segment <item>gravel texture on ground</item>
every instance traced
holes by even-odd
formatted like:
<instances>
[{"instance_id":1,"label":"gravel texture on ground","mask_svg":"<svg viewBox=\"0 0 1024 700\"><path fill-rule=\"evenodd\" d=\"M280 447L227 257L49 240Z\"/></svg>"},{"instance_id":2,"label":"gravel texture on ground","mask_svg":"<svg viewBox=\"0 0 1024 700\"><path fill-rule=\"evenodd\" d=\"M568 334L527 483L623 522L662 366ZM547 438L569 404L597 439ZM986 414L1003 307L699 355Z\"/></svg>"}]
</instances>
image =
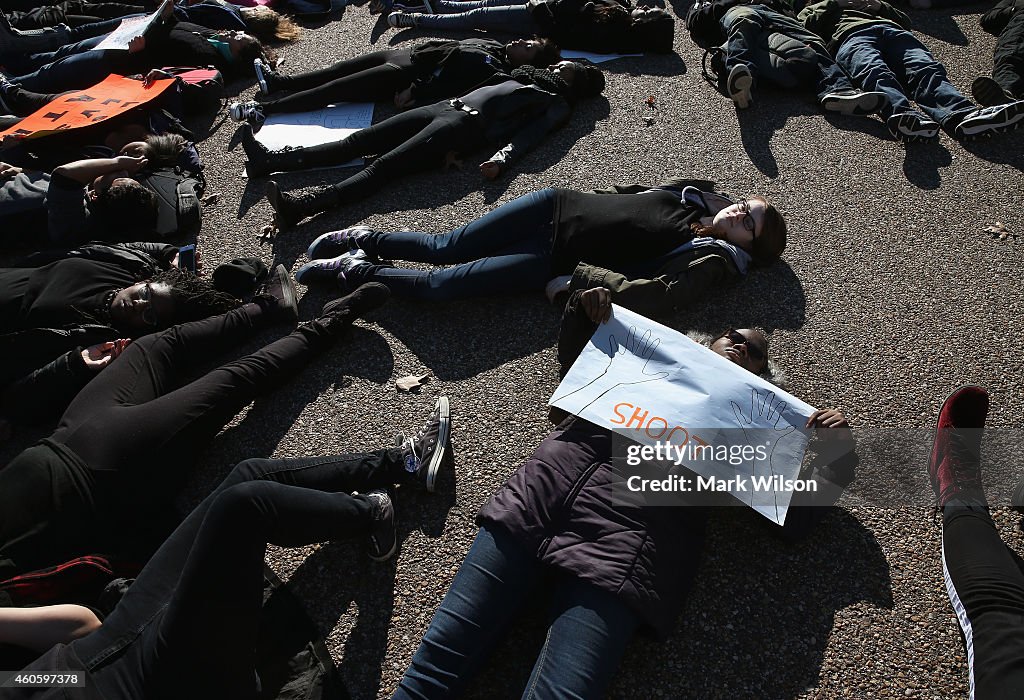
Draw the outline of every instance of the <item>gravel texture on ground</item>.
<instances>
[{"instance_id":1,"label":"gravel texture on ground","mask_svg":"<svg viewBox=\"0 0 1024 700\"><path fill-rule=\"evenodd\" d=\"M325 231L361 223L375 228L445 231L520 195L549 185L585 189L635 182L655 184L675 174L713 179L726 193L765 195L785 212L791 229L784 261L669 321L676 328L710 330L757 325L767 329L789 390L818 407L837 406L850 418L863 447L858 486L809 540L790 545L773 537L759 517L744 509L727 509L713 523L699 579L674 632L667 640L638 639L631 645L610 694L617 698L955 698L967 695L966 657L942 581L939 526L933 517L924 469L937 408L949 391L969 381L989 388L994 402L989 421L1008 459L986 458L986 470L999 506L1018 477L1024 304L1021 291L1022 241L1015 235L1001 241L982 229L998 221L1016 234L1024 233L1022 176L1024 131L962 145L944 133L937 142L905 146L892 141L878 118L826 117L808 96L756 90L754 107L739 113L701 77L701 56L678 19L675 55L627 58L607 63L605 97L580 105L570 123L496 182L484 182L475 168L490 152L467 154L464 169L410 176L357 205L322 215L260 247L257 234L271 213L262 195L265 179L246 180L236 127L221 114L201 148L217 204L208 208L199 246L207 270L237 256L254 254L297 270L313 237ZM452 398L456 478L445 477L438 495L399 491L400 551L388 564L369 563L355 543L270 551L269 561L307 603L354 699L390 696L474 537L476 511L549 431L545 404L557 383L554 347L560 311L537 294L437 305L396 300L358 324L352 335L281 390L255 402L222 433L196 466L183 506L194 502L238 461L251 456L298 457L391 445L395 431L417 428L442 392ZM307 31L301 41L280 50L289 74L429 34L391 29L363 5ZM990 73L995 39L980 30L974 9L910 13L919 35L966 94L973 76ZM472 697L519 697L544 634L545 596L539 595L472 687ZM1018 517L1002 508L994 516L1006 543L1024 552ZM339 170L277 176L288 189L334 180ZM434 379L417 395L396 393L396 378L429 372ZM313 318L330 294L302 287L301 318ZM249 98L255 86L241 82L230 90ZM394 112L387 105L377 107L377 119ZM8 458L25 436L3 449Z\"/></svg>"}]
</instances>

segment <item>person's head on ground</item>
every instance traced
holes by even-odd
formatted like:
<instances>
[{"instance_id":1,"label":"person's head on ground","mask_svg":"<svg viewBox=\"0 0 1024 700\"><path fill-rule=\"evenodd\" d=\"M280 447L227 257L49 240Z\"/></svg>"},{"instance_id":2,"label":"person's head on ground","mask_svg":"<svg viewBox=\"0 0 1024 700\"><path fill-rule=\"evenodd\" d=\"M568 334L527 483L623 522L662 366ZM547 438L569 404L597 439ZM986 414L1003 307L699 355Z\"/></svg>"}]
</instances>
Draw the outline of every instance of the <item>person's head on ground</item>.
<instances>
[{"instance_id":1,"label":"person's head on ground","mask_svg":"<svg viewBox=\"0 0 1024 700\"><path fill-rule=\"evenodd\" d=\"M712 216L703 218L699 225L694 226L694 233L724 240L748 252L758 264L768 265L777 260L785 249L787 237L787 226L782 214L761 196L748 197L721 209Z\"/></svg>"},{"instance_id":2,"label":"person's head on ground","mask_svg":"<svg viewBox=\"0 0 1024 700\"><path fill-rule=\"evenodd\" d=\"M290 42L300 38L303 29L290 17L282 14L266 6L251 7L241 8L240 12L247 29L253 35L263 42Z\"/></svg>"},{"instance_id":3,"label":"person's head on ground","mask_svg":"<svg viewBox=\"0 0 1024 700\"><path fill-rule=\"evenodd\" d=\"M558 61L560 57L560 48L549 38L535 37L531 39L518 39L505 45L505 55L509 65L513 68L525 65L530 65L542 68L550 65Z\"/></svg>"},{"instance_id":4,"label":"person's head on ground","mask_svg":"<svg viewBox=\"0 0 1024 700\"><path fill-rule=\"evenodd\" d=\"M173 165L187 146L187 140L179 134L169 133L168 134L150 135L144 140L130 142L120 149L119 155L123 155L146 158L149 164L157 166L166 165Z\"/></svg>"},{"instance_id":5,"label":"person's head on ground","mask_svg":"<svg viewBox=\"0 0 1024 700\"><path fill-rule=\"evenodd\" d=\"M225 44L230 55L230 61L233 71L241 72L252 70L253 61L258 58L272 65L275 57L273 52L263 45L259 39L252 35L242 31L234 30L218 32L213 38Z\"/></svg>"},{"instance_id":6,"label":"person's head on ground","mask_svg":"<svg viewBox=\"0 0 1024 700\"><path fill-rule=\"evenodd\" d=\"M549 70L568 84L571 96L576 99L596 96L602 93L605 86L605 79L601 70L592 64L576 61L563 60L553 65L549 66Z\"/></svg>"},{"instance_id":7,"label":"person's head on ground","mask_svg":"<svg viewBox=\"0 0 1024 700\"><path fill-rule=\"evenodd\" d=\"M156 194L133 178L123 169L97 176L87 188L90 212L96 219L99 226L113 230L124 230L127 223L133 231L152 231L156 227L158 216L158 203Z\"/></svg>"},{"instance_id":8,"label":"person's head on ground","mask_svg":"<svg viewBox=\"0 0 1024 700\"><path fill-rule=\"evenodd\" d=\"M629 50L639 52L667 53L672 51L674 39L675 18L663 8L655 7L638 7L631 11L630 24L627 40Z\"/></svg>"},{"instance_id":9,"label":"person's head on ground","mask_svg":"<svg viewBox=\"0 0 1024 700\"><path fill-rule=\"evenodd\" d=\"M190 273L172 268L153 277L115 292L110 303L109 314L111 325L122 331L136 336L168 328L176 324L204 318L229 311L240 304L239 300L215 289L212 284Z\"/></svg>"},{"instance_id":10,"label":"person's head on ground","mask_svg":"<svg viewBox=\"0 0 1024 700\"><path fill-rule=\"evenodd\" d=\"M764 331L756 328L743 328L737 329L729 328L713 339L708 345L711 350L750 372L767 378L772 375L771 364L769 360L769 341Z\"/></svg>"}]
</instances>

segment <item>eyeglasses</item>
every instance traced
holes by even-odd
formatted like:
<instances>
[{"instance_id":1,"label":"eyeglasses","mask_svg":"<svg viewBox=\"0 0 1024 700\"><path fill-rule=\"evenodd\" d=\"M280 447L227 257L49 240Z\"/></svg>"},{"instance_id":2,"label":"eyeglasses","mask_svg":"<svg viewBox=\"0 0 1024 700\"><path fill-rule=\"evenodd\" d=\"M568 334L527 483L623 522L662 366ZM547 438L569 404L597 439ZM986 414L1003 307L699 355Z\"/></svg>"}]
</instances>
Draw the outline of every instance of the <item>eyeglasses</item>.
<instances>
[{"instance_id":1,"label":"eyeglasses","mask_svg":"<svg viewBox=\"0 0 1024 700\"><path fill-rule=\"evenodd\" d=\"M157 327L159 319L152 301L152 297L150 284L148 283L139 289L138 298L146 303L142 313L142 318L143 322L150 326Z\"/></svg>"},{"instance_id":2,"label":"eyeglasses","mask_svg":"<svg viewBox=\"0 0 1024 700\"><path fill-rule=\"evenodd\" d=\"M729 329L720 337L726 337L735 345L745 345L747 350L747 355L756 361L760 362L765 360L765 352L746 337L734 329Z\"/></svg>"},{"instance_id":3,"label":"eyeglasses","mask_svg":"<svg viewBox=\"0 0 1024 700\"><path fill-rule=\"evenodd\" d=\"M742 222L745 229L753 234L755 233L756 225L755 220L750 211L749 203L747 199L741 199L737 204L739 209L744 215Z\"/></svg>"}]
</instances>

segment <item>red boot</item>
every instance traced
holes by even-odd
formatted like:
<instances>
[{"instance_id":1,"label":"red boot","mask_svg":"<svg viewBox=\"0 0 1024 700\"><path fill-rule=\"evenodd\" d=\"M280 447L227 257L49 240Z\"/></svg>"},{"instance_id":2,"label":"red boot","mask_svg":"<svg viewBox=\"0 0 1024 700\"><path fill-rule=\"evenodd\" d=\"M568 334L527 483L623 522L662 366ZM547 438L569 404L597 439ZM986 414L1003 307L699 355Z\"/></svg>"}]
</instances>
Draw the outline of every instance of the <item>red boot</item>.
<instances>
[{"instance_id":1,"label":"red boot","mask_svg":"<svg viewBox=\"0 0 1024 700\"><path fill-rule=\"evenodd\" d=\"M989 405L988 392L979 386L964 386L951 393L943 404L939 416L929 466L929 475L940 509L952 498L986 504L980 472L981 441Z\"/></svg>"}]
</instances>

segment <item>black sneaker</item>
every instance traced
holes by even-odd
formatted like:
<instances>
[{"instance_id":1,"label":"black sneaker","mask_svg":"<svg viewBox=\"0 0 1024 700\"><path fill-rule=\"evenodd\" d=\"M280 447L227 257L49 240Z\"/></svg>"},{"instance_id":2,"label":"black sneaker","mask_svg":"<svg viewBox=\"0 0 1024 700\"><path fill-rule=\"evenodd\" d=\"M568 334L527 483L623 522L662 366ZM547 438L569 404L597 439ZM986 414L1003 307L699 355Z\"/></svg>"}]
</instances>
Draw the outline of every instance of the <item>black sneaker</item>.
<instances>
[{"instance_id":1,"label":"black sneaker","mask_svg":"<svg viewBox=\"0 0 1024 700\"><path fill-rule=\"evenodd\" d=\"M307 286L326 283L336 283L344 288L350 287L348 276L355 272L358 279L358 272L368 270L370 266L363 251L359 250L327 259L315 259L303 265L296 273L296 279L299 283Z\"/></svg>"},{"instance_id":2,"label":"black sneaker","mask_svg":"<svg viewBox=\"0 0 1024 700\"><path fill-rule=\"evenodd\" d=\"M847 115L868 115L877 113L887 102L885 94L881 92L867 92L857 89L848 89L827 94L821 99L821 104L824 110Z\"/></svg>"},{"instance_id":3,"label":"black sneaker","mask_svg":"<svg viewBox=\"0 0 1024 700\"><path fill-rule=\"evenodd\" d=\"M752 104L752 97L751 92L754 82L753 76L748 66L741 63L736 65L730 70L726 84L728 96L732 99L738 109L745 109Z\"/></svg>"},{"instance_id":4,"label":"black sneaker","mask_svg":"<svg viewBox=\"0 0 1024 700\"><path fill-rule=\"evenodd\" d=\"M0 115L7 115L16 116L6 99L8 91L13 91L17 89L17 86L10 82L8 78L4 73L0 72Z\"/></svg>"},{"instance_id":5,"label":"black sneaker","mask_svg":"<svg viewBox=\"0 0 1024 700\"><path fill-rule=\"evenodd\" d=\"M988 107L980 108L969 113L954 129L954 135L959 139L1015 129L1023 123L1024 117L1024 101L1015 101L1006 104Z\"/></svg>"},{"instance_id":6,"label":"black sneaker","mask_svg":"<svg viewBox=\"0 0 1024 700\"><path fill-rule=\"evenodd\" d=\"M393 28L414 28L418 25L419 13L413 13L391 12L387 18L388 25Z\"/></svg>"},{"instance_id":7,"label":"black sneaker","mask_svg":"<svg viewBox=\"0 0 1024 700\"><path fill-rule=\"evenodd\" d=\"M228 113L230 118L236 122L246 122L252 125L260 125L266 120L262 105L257 102L253 101L240 102L236 101L229 106Z\"/></svg>"},{"instance_id":8,"label":"black sneaker","mask_svg":"<svg viewBox=\"0 0 1024 700\"><path fill-rule=\"evenodd\" d=\"M1004 91L1002 87L992 78L987 76L980 76L971 82L971 92L975 101L981 105L986 107L1004 104L1014 101L1014 98Z\"/></svg>"},{"instance_id":9,"label":"black sneaker","mask_svg":"<svg viewBox=\"0 0 1024 700\"><path fill-rule=\"evenodd\" d=\"M344 297L327 302L322 309L321 316L328 316L346 310L355 316L360 316L381 306L388 301L391 295L390 289L384 284L377 282L366 282Z\"/></svg>"},{"instance_id":10,"label":"black sneaker","mask_svg":"<svg viewBox=\"0 0 1024 700\"><path fill-rule=\"evenodd\" d=\"M401 437L405 469L430 492L434 492L437 475L441 466L451 451L450 435L451 431L451 421L449 403L447 396L441 396L427 422L413 437Z\"/></svg>"},{"instance_id":11,"label":"black sneaker","mask_svg":"<svg viewBox=\"0 0 1024 700\"><path fill-rule=\"evenodd\" d=\"M375 232L366 226L356 226L322 234L313 240L307 250L307 256L310 260L330 258L340 255L346 252L352 252L363 249L361 243L367 235Z\"/></svg>"},{"instance_id":12,"label":"black sneaker","mask_svg":"<svg viewBox=\"0 0 1024 700\"><path fill-rule=\"evenodd\" d=\"M272 271L268 280L258 291L257 296L262 297L272 303L270 310L273 318L293 322L298 320L298 311L296 290L290 275L283 264L279 264Z\"/></svg>"},{"instance_id":13,"label":"black sneaker","mask_svg":"<svg viewBox=\"0 0 1024 700\"><path fill-rule=\"evenodd\" d=\"M393 556L397 548L397 538L396 517L392 501L386 490L378 489L364 494L365 498L374 504L373 521L366 546L367 556L376 561L385 561Z\"/></svg>"},{"instance_id":14,"label":"black sneaker","mask_svg":"<svg viewBox=\"0 0 1024 700\"><path fill-rule=\"evenodd\" d=\"M259 93L265 97L278 89L279 75L268 65L260 58L256 58L253 62L254 72L256 76L259 88Z\"/></svg>"},{"instance_id":15,"label":"black sneaker","mask_svg":"<svg viewBox=\"0 0 1024 700\"><path fill-rule=\"evenodd\" d=\"M886 121L886 125L891 134L899 141L911 141L919 139L926 140L937 138L939 131L939 124L915 112L907 112L893 115Z\"/></svg>"}]
</instances>

